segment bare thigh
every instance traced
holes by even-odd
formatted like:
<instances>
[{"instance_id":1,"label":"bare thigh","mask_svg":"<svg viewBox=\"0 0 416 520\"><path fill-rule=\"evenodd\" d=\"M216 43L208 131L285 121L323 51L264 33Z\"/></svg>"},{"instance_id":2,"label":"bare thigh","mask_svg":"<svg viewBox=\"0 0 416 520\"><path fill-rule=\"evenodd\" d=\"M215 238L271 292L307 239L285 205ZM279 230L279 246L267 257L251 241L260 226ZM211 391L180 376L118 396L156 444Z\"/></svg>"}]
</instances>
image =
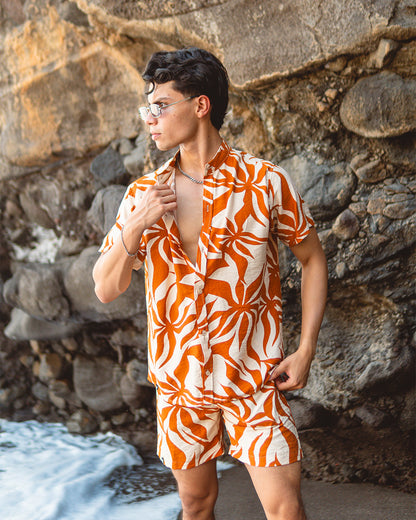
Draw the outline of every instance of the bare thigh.
<instances>
[{"instance_id":1,"label":"bare thigh","mask_svg":"<svg viewBox=\"0 0 416 520\"><path fill-rule=\"evenodd\" d=\"M265 467L257 467L246 465L256 491L259 497L268 520L303 520L306 518L304 513L300 489L301 465L300 461L290 464L281 466Z\"/></svg>"}]
</instances>

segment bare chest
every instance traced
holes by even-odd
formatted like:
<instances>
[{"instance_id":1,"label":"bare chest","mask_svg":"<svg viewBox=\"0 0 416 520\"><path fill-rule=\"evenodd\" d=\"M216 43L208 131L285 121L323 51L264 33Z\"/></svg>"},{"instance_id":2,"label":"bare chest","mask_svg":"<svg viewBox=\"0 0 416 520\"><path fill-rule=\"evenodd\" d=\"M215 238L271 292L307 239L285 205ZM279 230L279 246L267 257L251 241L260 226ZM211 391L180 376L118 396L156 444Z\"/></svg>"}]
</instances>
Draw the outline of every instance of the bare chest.
<instances>
[{"instance_id":1,"label":"bare chest","mask_svg":"<svg viewBox=\"0 0 416 520\"><path fill-rule=\"evenodd\" d=\"M178 177L176 181L176 194L177 200L176 219L180 235L182 248L192 263L196 264L198 245L199 238L202 226L203 192L203 186L186 179Z\"/></svg>"}]
</instances>

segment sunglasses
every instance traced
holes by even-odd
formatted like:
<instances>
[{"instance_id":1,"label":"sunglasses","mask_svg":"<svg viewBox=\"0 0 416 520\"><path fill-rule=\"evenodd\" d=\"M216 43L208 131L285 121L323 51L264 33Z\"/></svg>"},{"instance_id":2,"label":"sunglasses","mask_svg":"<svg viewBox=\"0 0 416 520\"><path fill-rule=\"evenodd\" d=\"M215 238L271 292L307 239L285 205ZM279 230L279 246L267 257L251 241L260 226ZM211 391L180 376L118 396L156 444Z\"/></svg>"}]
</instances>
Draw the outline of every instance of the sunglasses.
<instances>
[{"instance_id":1,"label":"sunglasses","mask_svg":"<svg viewBox=\"0 0 416 520\"><path fill-rule=\"evenodd\" d=\"M146 121L149 114L155 118L159 118L162 114L162 110L179 103L190 100L199 96L194 95L166 105L161 105L156 103L152 103L147 106L143 106L138 108L139 114L142 120Z\"/></svg>"}]
</instances>

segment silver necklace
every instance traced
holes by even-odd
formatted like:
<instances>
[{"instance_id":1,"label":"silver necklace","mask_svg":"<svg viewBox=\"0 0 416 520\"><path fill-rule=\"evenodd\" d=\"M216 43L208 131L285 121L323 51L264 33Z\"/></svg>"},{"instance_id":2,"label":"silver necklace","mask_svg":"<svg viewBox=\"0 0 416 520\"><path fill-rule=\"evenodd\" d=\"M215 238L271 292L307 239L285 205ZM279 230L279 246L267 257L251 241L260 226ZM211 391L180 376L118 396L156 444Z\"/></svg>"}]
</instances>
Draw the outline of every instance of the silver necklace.
<instances>
[{"instance_id":1,"label":"silver necklace","mask_svg":"<svg viewBox=\"0 0 416 520\"><path fill-rule=\"evenodd\" d=\"M179 161L177 161L176 164L180 172L186 177L195 183L199 184L203 184L203 182L205 181L196 179L190 175L184 172L181 167Z\"/></svg>"}]
</instances>

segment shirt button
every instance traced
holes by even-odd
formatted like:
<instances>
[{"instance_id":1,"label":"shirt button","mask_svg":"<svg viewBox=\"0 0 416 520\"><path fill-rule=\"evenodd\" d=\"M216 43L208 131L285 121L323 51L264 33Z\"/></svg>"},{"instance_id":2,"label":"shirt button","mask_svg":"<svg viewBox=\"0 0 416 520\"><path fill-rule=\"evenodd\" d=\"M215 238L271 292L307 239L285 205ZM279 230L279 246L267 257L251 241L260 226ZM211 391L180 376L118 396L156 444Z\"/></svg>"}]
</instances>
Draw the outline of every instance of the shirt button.
<instances>
[{"instance_id":1,"label":"shirt button","mask_svg":"<svg viewBox=\"0 0 416 520\"><path fill-rule=\"evenodd\" d=\"M210 370L206 370L205 372L206 376L209 376L211 374Z\"/></svg>"},{"instance_id":2,"label":"shirt button","mask_svg":"<svg viewBox=\"0 0 416 520\"><path fill-rule=\"evenodd\" d=\"M204 289L204 283L201 281L197 281L195 285L196 289L198 295L202 294Z\"/></svg>"}]
</instances>

